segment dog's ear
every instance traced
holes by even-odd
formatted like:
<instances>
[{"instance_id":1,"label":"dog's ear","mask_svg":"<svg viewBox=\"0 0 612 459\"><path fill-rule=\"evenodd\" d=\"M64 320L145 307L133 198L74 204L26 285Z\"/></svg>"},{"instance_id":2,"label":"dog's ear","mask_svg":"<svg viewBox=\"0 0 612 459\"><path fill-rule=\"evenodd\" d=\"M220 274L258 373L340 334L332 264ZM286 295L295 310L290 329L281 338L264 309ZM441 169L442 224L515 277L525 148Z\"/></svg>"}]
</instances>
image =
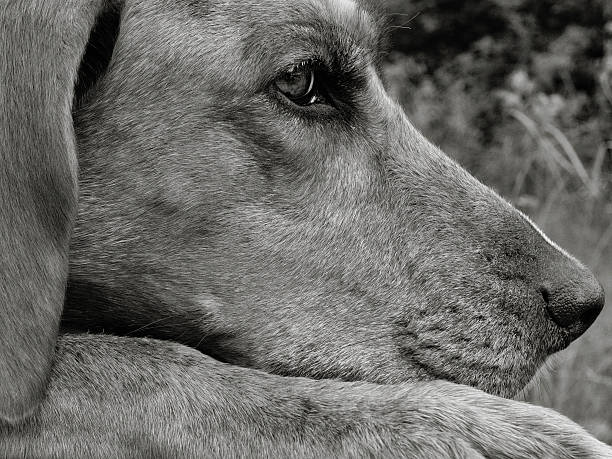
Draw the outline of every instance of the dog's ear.
<instances>
[{"instance_id":1,"label":"dog's ear","mask_svg":"<svg viewBox=\"0 0 612 459\"><path fill-rule=\"evenodd\" d=\"M109 1L14 0L3 4L0 10L0 420L15 422L30 414L43 397L53 355L63 303L68 270L68 247L77 207L77 162L71 112L79 67L96 23L101 13L117 7ZM89 66L84 80L92 79Z\"/></svg>"}]
</instances>

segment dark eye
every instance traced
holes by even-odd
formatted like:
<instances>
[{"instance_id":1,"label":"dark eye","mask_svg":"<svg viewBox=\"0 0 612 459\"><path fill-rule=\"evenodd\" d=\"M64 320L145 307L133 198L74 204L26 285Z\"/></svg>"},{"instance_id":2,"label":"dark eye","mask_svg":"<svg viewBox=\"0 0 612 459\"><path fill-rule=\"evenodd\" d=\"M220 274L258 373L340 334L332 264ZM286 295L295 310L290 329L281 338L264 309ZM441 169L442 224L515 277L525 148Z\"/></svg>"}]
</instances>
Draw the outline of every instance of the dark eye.
<instances>
[{"instance_id":1,"label":"dark eye","mask_svg":"<svg viewBox=\"0 0 612 459\"><path fill-rule=\"evenodd\" d=\"M312 66L306 63L296 66L275 80L274 83L278 91L291 101L297 105L306 106L321 102L321 97L317 90L316 72Z\"/></svg>"}]
</instances>

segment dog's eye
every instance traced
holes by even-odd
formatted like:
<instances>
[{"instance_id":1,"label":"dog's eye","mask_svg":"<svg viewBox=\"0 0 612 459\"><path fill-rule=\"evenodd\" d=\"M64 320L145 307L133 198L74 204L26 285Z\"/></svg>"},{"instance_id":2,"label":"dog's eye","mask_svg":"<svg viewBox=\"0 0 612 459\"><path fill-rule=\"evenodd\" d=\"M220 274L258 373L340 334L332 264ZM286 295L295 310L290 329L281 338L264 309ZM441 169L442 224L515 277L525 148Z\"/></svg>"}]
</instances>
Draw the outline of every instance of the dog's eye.
<instances>
[{"instance_id":1,"label":"dog's eye","mask_svg":"<svg viewBox=\"0 0 612 459\"><path fill-rule=\"evenodd\" d=\"M278 78L274 82L278 91L291 101L297 105L306 106L320 102L320 97L317 92L316 83L316 72L310 65L303 64L295 67Z\"/></svg>"}]
</instances>

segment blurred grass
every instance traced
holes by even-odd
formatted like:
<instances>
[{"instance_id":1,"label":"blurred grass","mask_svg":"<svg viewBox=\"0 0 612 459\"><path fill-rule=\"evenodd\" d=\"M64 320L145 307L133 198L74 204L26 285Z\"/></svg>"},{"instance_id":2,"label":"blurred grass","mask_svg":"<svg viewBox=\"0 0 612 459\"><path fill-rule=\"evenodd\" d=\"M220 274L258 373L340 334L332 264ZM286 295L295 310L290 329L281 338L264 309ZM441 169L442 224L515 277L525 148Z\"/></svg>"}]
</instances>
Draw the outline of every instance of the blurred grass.
<instances>
[{"instance_id":1,"label":"blurred grass","mask_svg":"<svg viewBox=\"0 0 612 459\"><path fill-rule=\"evenodd\" d=\"M386 60L383 73L390 94L403 105L413 123L427 136L484 182L495 188L535 220L548 235L594 270L606 290L608 305L590 330L557 357L526 395L527 400L556 409L583 425L604 442L612 443L612 259L612 2L601 0L478 0L472 2L454 2L450 0L385 0L386 9L391 16L392 48Z\"/></svg>"}]
</instances>

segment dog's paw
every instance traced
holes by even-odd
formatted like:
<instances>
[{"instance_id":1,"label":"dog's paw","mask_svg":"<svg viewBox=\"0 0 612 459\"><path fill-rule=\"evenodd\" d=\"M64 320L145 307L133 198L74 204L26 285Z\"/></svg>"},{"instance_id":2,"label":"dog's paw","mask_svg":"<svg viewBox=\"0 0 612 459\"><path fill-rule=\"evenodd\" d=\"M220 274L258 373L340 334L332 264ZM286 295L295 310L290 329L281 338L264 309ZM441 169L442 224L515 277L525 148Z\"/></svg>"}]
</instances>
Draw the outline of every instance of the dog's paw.
<instances>
[{"instance_id":1,"label":"dog's paw","mask_svg":"<svg viewBox=\"0 0 612 459\"><path fill-rule=\"evenodd\" d=\"M420 426L426 430L420 430L419 434L428 438L433 452L439 452L449 457L536 458L564 459L577 458L608 459L612 458L612 447L600 442L571 420L553 410L525 403L493 396L472 388L443 382L425 384L417 389L419 397L414 400L416 412L409 413L412 418L416 416L422 420ZM425 431L430 429L431 435L427 436ZM425 451L423 457L430 457Z\"/></svg>"}]
</instances>

